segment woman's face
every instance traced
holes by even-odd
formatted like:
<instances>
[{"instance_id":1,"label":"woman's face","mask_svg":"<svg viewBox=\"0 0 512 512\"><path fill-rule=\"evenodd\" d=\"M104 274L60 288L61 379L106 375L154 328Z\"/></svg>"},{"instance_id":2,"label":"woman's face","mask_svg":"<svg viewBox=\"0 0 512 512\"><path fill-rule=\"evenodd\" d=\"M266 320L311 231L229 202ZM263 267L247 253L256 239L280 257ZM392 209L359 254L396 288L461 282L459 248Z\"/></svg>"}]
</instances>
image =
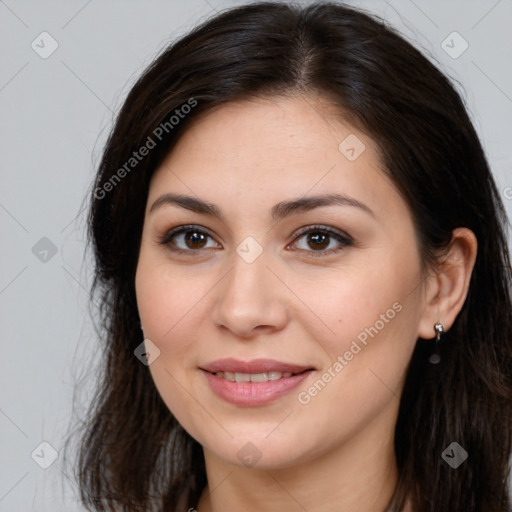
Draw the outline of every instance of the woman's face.
<instances>
[{"instance_id":1,"label":"woman's face","mask_svg":"<svg viewBox=\"0 0 512 512\"><path fill-rule=\"evenodd\" d=\"M406 203L383 172L374 141L336 115L320 97L290 96L226 104L200 119L188 129L154 175L150 186L136 278L137 301L148 351L161 351L149 368L160 395L179 423L212 455L229 463L266 468L288 467L365 443L386 443L392 451L393 432L406 370L418 336L418 327L425 309L419 252L411 215Z\"/></svg>"}]
</instances>

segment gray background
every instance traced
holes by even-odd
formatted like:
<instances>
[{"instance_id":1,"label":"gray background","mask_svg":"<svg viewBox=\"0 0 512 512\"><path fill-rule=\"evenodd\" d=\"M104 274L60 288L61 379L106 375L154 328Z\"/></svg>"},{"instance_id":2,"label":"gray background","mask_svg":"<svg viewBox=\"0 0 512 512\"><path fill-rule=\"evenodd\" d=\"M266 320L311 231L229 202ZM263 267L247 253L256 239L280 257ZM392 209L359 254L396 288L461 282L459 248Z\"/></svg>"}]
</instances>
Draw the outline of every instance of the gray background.
<instances>
[{"instance_id":1,"label":"gray background","mask_svg":"<svg viewBox=\"0 0 512 512\"><path fill-rule=\"evenodd\" d=\"M61 485L63 439L69 425L83 413L93 378L86 376L99 355L87 305L91 270L90 261L84 259L84 217L81 207L112 120L134 80L162 47L216 11L242 3L237 1L208 0L170 1L46 1L0 0L0 35L2 54L0 69L1 168L0 217L2 248L0 255L1 360L0 430L1 446L0 483L0 511L83 511L66 480ZM512 176L511 172L512 108L512 0L464 1L393 0L350 2L383 16L430 56L457 81L487 152L508 211L512 213ZM469 45L466 51L454 59L464 41L451 37L442 47L442 42L456 30ZM51 462L52 450L41 442L48 442L60 456L47 470L38 465ZM57 50L45 59L39 54L50 51L52 42L45 31L59 44Z\"/></svg>"}]
</instances>

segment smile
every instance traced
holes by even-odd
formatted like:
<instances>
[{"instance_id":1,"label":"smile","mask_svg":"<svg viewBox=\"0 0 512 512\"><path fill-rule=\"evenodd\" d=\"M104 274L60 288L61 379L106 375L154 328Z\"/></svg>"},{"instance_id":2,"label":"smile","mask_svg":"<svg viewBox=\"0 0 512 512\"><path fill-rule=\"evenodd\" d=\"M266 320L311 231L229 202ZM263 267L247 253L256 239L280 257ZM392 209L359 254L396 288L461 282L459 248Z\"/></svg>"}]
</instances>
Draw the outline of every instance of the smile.
<instances>
[{"instance_id":1,"label":"smile","mask_svg":"<svg viewBox=\"0 0 512 512\"><path fill-rule=\"evenodd\" d=\"M261 406L278 400L284 397L303 382L313 372L315 368L267 359L260 359L246 362L232 359L222 359L199 367L206 379L208 386L215 396L231 404L248 407Z\"/></svg>"}]
</instances>

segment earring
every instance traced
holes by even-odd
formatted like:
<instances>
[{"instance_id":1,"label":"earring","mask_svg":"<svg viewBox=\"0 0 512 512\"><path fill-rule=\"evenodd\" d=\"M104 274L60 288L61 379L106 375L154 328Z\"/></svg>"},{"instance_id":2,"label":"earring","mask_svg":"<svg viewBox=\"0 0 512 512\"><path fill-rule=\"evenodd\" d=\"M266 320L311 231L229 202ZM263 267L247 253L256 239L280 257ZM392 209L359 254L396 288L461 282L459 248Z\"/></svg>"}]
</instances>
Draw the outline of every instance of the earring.
<instances>
[{"instance_id":1,"label":"earring","mask_svg":"<svg viewBox=\"0 0 512 512\"><path fill-rule=\"evenodd\" d=\"M429 362L432 364L438 364L441 359L439 352L439 343L441 339L441 336L444 332L444 328L442 324L438 321L434 326L435 336L435 348L433 352L429 358Z\"/></svg>"}]
</instances>

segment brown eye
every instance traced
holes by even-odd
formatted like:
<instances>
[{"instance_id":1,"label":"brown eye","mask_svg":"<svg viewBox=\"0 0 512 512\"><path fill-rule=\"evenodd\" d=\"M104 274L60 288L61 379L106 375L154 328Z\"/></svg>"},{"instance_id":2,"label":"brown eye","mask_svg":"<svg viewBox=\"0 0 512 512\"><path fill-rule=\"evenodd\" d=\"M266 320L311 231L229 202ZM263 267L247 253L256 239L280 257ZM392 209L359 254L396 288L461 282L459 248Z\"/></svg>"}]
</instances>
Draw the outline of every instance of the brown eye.
<instances>
[{"instance_id":1,"label":"brown eye","mask_svg":"<svg viewBox=\"0 0 512 512\"><path fill-rule=\"evenodd\" d=\"M216 248L220 247L207 232L194 226L181 226L168 232L159 243L168 246L171 251L184 253L198 251L203 249Z\"/></svg>"},{"instance_id":2,"label":"brown eye","mask_svg":"<svg viewBox=\"0 0 512 512\"><path fill-rule=\"evenodd\" d=\"M294 244L298 249L304 252L308 252L311 256L318 257L327 256L342 250L354 244L352 238L348 235L342 232L335 231L329 228L320 226L314 226L302 230L296 238Z\"/></svg>"}]
</instances>

